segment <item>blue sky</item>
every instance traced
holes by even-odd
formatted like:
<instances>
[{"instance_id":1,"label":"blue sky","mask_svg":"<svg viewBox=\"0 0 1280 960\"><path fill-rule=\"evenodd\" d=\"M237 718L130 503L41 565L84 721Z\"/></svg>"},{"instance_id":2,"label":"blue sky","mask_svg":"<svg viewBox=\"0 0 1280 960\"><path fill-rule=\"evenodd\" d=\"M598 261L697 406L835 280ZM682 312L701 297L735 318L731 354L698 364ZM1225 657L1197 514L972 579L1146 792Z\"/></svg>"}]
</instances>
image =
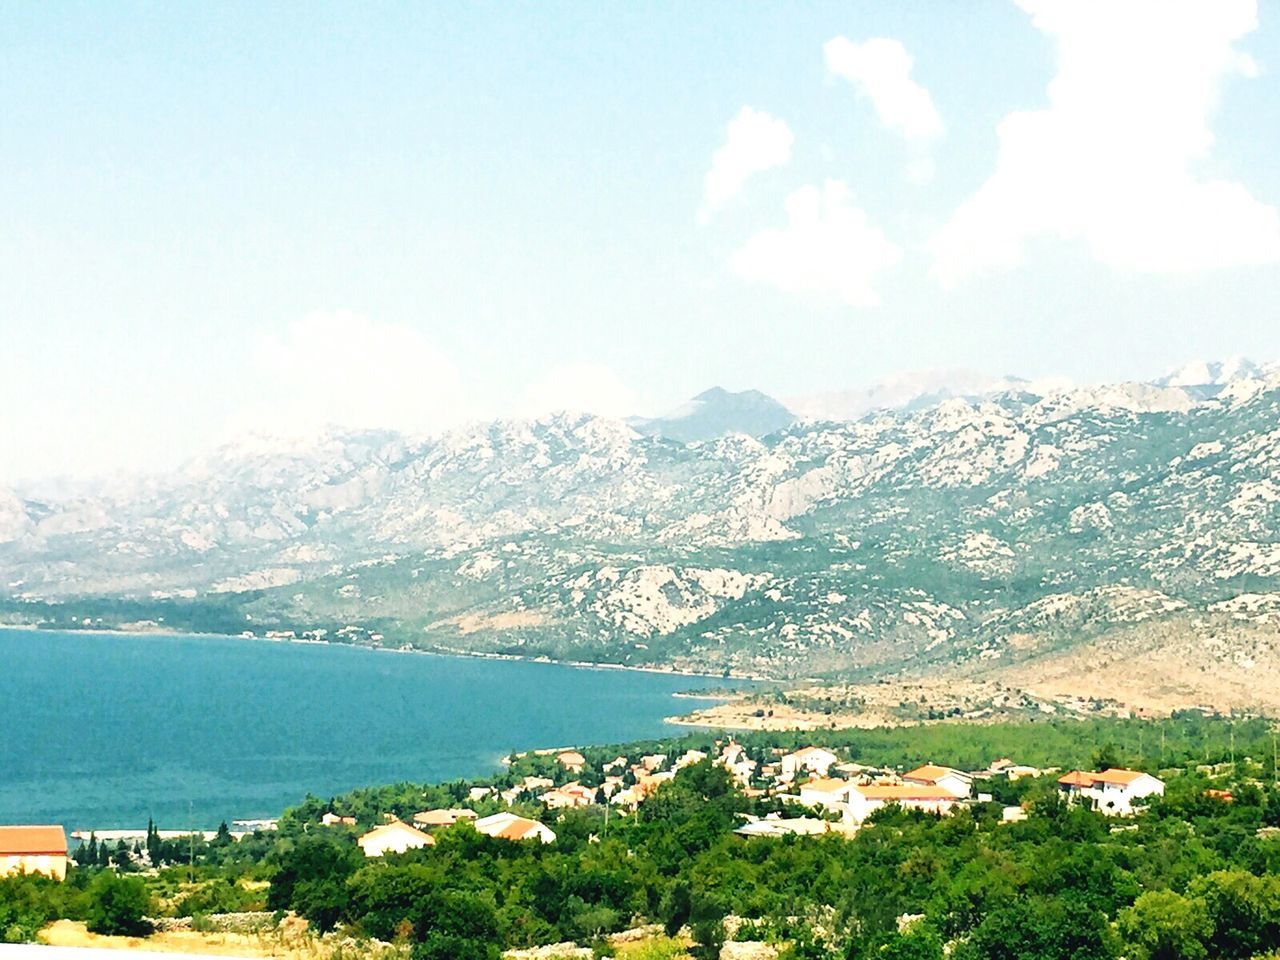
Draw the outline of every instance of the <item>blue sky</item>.
<instances>
[{"instance_id":1,"label":"blue sky","mask_svg":"<svg viewBox=\"0 0 1280 960\"><path fill-rule=\"evenodd\" d=\"M940 2L929 3L352 5L0 3L0 325L1 479L168 465L242 429L301 430L328 419L433 430L474 418L573 407L608 413L660 410L712 384L789 396L862 384L899 371L946 366L1089 381L1145 377L1192 357L1280 357L1280 163L1280 6L1224 3Z\"/></svg>"}]
</instances>

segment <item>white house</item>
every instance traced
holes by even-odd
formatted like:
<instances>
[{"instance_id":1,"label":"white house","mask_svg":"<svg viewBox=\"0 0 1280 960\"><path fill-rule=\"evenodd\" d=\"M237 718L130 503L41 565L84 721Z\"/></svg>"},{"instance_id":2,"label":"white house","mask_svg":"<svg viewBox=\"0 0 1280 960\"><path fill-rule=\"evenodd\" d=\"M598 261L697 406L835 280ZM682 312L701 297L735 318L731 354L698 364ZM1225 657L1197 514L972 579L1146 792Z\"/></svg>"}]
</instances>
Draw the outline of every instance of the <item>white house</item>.
<instances>
[{"instance_id":1,"label":"white house","mask_svg":"<svg viewBox=\"0 0 1280 960\"><path fill-rule=\"evenodd\" d=\"M545 843L552 843L556 838L555 833L540 822L521 817L509 812L503 812L476 820L474 826L477 831L491 837L514 841L518 841L535 839Z\"/></svg>"},{"instance_id":2,"label":"white house","mask_svg":"<svg viewBox=\"0 0 1280 960\"><path fill-rule=\"evenodd\" d=\"M446 827L451 826L463 819L474 819L478 816L475 811L463 808L455 809L436 809L418 812L413 817L413 824L418 827Z\"/></svg>"},{"instance_id":3,"label":"white house","mask_svg":"<svg viewBox=\"0 0 1280 960\"><path fill-rule=\"evenodd\" d=\"M1142 772L1113 768L1097 773L1073 770L1058 779L1059 790L1068 797L1081 799L1089 803L1098 811L1107 815L1131 815L1134 811L1134 802L1155 795L1164 795L1165 783L1154 776Z\"/></svg>"},{"instance_id":4,"label":"white house","mask_svg":"<svg viewBox=\"0 0 1280 960\"><path fill-rule=\"evenodd\" d=\"M743 836L771 836L808 835L828 833L833 825L821 819L804 817L786 819L773 817L768 817L761 819L754 819L735 830L736 834Z\"/></svg>"},{"instance_id":5,"label":"white house","mask_svg":"<svg viewBox=\"0 0 1280 960\"><path fill-rule=\"evenodd\" d=\"M403 853L410 849L420 848L435 844L434 838L399 820L393 820L374 828L359 838L358 843L367 858L380 857L388 853Z\"/></svg>"},{"instance_id":6,"label":"white house","mask_svg":"<svg viewBox=\"0 0 1280 960\"><path fill-rule=\"evenodd\" d=\"M12 826L0 826L0 876L16 873L41 873L60 881L66 877L68 847L64 827L56 825L16 825Z\"/></svg>"},{"instance_id":7,"label":"white house","mask_svg":"<svg viewBox=\"0 0 1280 960\"><path fill-rule=\"evenodd\" d=\"M947 788L931 785L901 784L851 784L846 792L845 816L847 820L860 824L874 811L890 804L896 804L904 808L942 815L950 814L959 802L959 798Z\"/></svg>"},{"instance_id":8,"label":"white house","mask_svg":"<svg viewBox=\"0 0 1280 960\"><path fill-rule=\"evenodd\" d=\"M802 771L808 772L824 778L828 776L830 769L838 760L837 756L826 749L810 746L785 755L781 758L780 765L782 779L792 779Z\"/></svg>"},{"instance_id":9,"label":"white house","mask_svg":"<svg viewBox=\"0 0 1280 960\"><path fill-rule=\"evenodd\" d=\"M815 778L800 786L799 797L801 804L812 807L823 807L835 810L842 810L851 785L850 781L838 778Z\"/></svg>"},{"instance_id":10,"label":"white house","mask_svg":"<svg viewBox=\"0 0 1280 960\"><path fill-rule=\"evenodd\" d=\"M969 797L972 785L972 776L956 769L932 764L926 764L904 774L901 778L905 784L917 786L932 786L944 789L956 797Z\"/></svg>"},{"instance_id":11,"label":"white house","mask_svg":"<svg viewBox=\"0 0 1280 960\"><path fill-rule=\"evenodd\" d=\"M573 782L540 795L539 800L549 808L557 808L589 806L595 802L597 795L597 789L584 786L577 782Z\"/></svg>"}]
</instances>

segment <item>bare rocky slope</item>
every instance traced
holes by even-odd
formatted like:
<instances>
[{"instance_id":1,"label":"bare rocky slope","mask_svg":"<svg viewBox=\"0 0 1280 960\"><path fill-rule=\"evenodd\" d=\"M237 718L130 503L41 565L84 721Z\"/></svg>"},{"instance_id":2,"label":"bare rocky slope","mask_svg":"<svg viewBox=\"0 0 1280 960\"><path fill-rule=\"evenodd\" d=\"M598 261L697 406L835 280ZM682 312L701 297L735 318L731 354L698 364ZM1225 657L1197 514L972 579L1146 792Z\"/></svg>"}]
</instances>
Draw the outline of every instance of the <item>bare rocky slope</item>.
<instances>
[{"instance_id":1,"label":"bare rocky slope","mask_svg":"<svg viewBox=\"0 0 1280 960\"><path fill-rule=\"evenodd\" d=\"M424 440L381 432L337 432L292 445L253 437L214 451L171 476L144 478L86 495L47 501L0 489L0 571L6 619L78 624L149 620L222 630L314 630L349 641L799 676L1008 670L1024 683L1098 670L1099 657L1081 660L1080 653L1113 642L1131 651L1122 669L1175 653L1193 664L1180 680L1193 700L1203 688L1186 680L1196 672L1276 684L1274 640L1280 619L1280 375L1253 366L1215 384L1125 384L1052 393L1009 392L841 422L801 421L759 438L738 433L694 443L640 433L623 422L590 417L494 422Z\"/></svg>"}]
</instances>

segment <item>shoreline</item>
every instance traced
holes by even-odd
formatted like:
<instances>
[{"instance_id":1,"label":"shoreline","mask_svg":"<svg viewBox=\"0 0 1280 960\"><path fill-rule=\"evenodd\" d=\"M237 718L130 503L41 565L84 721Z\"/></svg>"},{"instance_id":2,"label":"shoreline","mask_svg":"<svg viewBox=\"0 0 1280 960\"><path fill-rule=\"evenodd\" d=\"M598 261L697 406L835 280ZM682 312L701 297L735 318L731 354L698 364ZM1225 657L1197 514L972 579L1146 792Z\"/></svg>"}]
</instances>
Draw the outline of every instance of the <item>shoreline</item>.
<instances>
[{"instance_id":1,"label":"shoreline","mask_svg":"<svg viewBox=\"0 0 1280 960\"><path fill-rule=\"evenodd\" d=\"M777 682L777 678L731 671L727 674L682 669L672 666L647 666L579 660L562 660L543 655L530 655L477 651L465 651L439 645L434 649L411 647L374 646L351 643L339 643L325 639L312 639L257 636L248 637L238 634L186 631L164 628L137 630L102 627L80 628L54 628L23 624L0 624L0 629L44 633L81 634L94 636L171 637L189 637L205 639L220 639L342 648L380 653L408 654L531 663L587 670L618 670L692 678L758 683ZM693 699L736 700L742 695L707 695L678 691L671 696Z\"/></svg>"}]
</instances>

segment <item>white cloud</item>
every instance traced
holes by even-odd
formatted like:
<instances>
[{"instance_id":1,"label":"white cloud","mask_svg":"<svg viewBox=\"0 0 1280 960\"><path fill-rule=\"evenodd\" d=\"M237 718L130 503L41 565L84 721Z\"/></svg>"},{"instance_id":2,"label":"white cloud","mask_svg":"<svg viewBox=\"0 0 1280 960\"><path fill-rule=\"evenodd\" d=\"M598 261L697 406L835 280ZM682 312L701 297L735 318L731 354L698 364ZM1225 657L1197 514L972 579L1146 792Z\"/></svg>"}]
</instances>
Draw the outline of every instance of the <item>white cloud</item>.
<instances>
[{"instance_id":1,"label":"white cloud","mask_svg":"<svg viewBox=\"0 0 1280 960\"><path fill-rule=\"evenodd\" d=\"M631 388L607 365L590 362L575 362L558 365L526 388L520 406L524 416L536 417L558 412L589 413L607 417L622 418L637 413L639 400L637 393Z\"/></svg>"},{"instance_id":2,"label":"white cloud","mask_svg":"<svg viewBox=\"0 0 1280 960\"><path fill-rule=\"evenodd\" d=\"M349 427L388 427L410 432L430 432L457 424L465 418L460 375L452 362L416 329L403 325L384 323L350 312L317 312L289 324L284 333L262 336L251 359L260 376L261 393L236 420L236 427L305 435L331 424Z\"/></svg>"},{"instance_id":3,"label":"white cloud","mask_svg":"<svg viewBox=\"0 0 1280 960\"><path fill-rule=\"evenodd\" d=\"M880 229L869 224L866 213L855 204L847 186L839 180L827 180L823 189L805 185L786 199L787 226L760 231L730 257L731 270L746 279L766 283L786 292L831 295L852 306L874 306L880 302L871 282L877 273L898 263L903 255L899 247L888 240Z\"/></svg>"},{"instance_id":4,"label":"white cloud","mask_svg":"<svg viewBox=\"0 0 1280 960\"><path fill-rule=\"evenodd\" d=\"M1107 0L1018 0L1036 27L1058 42L1058 72L1048 88L1049 108L1009 113L999 125L999 154L995 172L930 240L934 276L947 286L977 272L1020 264L1027 240L1043 236L1084 242L1097 260L1122 271L1175 272L1280 261L1280 217L1274 207L1257 201L1239 182L1197 178L1192 170L1208 156L1214 138L1207 124L1222 81L1234 75L1253 76L1257 67L1233 47L1234 42L1257 27L1254 0L1141 0L1122 4Z\"/></svg>"},{"instance_id":5,"label":"white cloud","mask_svg":"<svg viewBox=\"0 0 1280 960\"><path fill-rule=\"evenodd\" d=\"M745 105L728 126L726 141L712 156L712 165L706 176L704 201L699 216L700 222L705 222L739 193L749 178L754 174L785 165L790 161L793 134L786 122Z\"/></svg>"},{"instance_id":6,"label":"white cloud","mask_svg":"<svg viewBox=\"0 0 1280 960\"><path fill-rule=\"evenodd\" d=\"M844 37L836 37L825 44L823 48L828 71L850 80L861 94L869 98L882 123L887 127L896 131L909 141L927 142L942 137L945 128L928 91L911 78L913 59L899 41L887 38L873 38L859 44Z\"/></svg>"}]
</instances>

